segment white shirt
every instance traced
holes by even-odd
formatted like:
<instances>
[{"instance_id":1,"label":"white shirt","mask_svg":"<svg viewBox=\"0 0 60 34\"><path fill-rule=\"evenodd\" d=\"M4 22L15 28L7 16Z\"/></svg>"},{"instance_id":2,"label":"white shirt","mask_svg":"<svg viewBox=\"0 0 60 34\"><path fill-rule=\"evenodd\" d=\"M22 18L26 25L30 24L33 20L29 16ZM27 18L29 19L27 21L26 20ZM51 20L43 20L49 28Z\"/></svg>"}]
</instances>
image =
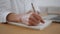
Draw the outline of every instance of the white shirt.
<instances>
[{"instance_id":1,"label":"white shirt","mask_svg":"<svg viewBox=\"0 0 60 34\"><path fill-rule=\"evenodd\" d=\"M41 0L0 0L0 22L6 22L6 16L10 13L17 13L18 14L25 13L30 10L32 9L31 2L33 3L36 10L39 10L38 6L39 8L39 1Z\"/></svg>"}]
</instances>

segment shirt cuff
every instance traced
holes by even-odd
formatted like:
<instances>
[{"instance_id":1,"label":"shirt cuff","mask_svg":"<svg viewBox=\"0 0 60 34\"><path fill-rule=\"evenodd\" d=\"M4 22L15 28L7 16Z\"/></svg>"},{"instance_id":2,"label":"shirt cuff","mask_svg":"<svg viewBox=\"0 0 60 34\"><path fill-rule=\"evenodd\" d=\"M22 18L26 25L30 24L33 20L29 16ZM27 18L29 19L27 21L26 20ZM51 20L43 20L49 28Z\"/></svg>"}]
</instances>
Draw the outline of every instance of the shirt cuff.
<instances>
[{"instance_id":1,"label":"shirt cuff","mask_svg":"<svg viewBox=\"0 0 60 34\"><path fill-rule=\"evenodd\" d=\"M11 13L12 12L4 12L1 17L3 18L1 19L2 21L0 22L5 23L6 23L6 19L7 15Z\"/></svg>"}]
</instances>

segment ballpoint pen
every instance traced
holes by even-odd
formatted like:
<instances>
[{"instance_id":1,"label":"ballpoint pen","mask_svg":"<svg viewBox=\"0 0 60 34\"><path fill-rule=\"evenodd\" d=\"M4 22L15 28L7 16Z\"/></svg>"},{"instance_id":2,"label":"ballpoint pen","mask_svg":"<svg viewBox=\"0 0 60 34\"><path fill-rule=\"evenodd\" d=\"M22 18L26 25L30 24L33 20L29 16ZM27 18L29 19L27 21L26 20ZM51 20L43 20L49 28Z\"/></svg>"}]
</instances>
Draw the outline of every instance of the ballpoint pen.
<instances>
[{"instance_id":1,"label":"ballpoint pen","mask_svg":"<svg viewBox=\"0 0 60 34\"><path fill-rule=\"evenodd\" d=\"M31 4L32 8L35 13L35 9L32 2Z\"/></svg>"}]
</instances>

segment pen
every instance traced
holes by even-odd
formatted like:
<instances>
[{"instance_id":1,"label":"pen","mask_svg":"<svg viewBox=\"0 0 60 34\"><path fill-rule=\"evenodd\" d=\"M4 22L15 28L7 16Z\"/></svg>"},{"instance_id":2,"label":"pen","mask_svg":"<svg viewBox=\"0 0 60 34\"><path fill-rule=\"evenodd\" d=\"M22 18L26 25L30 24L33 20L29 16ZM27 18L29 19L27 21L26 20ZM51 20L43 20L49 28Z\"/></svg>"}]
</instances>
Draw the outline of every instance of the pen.
<instances>
[{"instance_id":1,"label":"pen","mask_svg":"<svg viewBox=\"0 0 60 34\"><path fill-rule=\"evenodd\" d=\"M35 13L35 9L32 2L31 4L32 8Z\"/></svg>"}]
</instances>

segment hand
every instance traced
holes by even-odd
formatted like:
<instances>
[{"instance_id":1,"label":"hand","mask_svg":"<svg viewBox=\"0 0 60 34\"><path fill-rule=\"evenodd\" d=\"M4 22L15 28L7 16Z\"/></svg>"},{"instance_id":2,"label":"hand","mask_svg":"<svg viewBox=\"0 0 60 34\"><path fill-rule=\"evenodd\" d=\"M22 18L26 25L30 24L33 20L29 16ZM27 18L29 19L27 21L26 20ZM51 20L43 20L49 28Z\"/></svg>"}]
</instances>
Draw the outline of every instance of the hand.
<instances>
[{"instance_id":1,"label":"hand","mask_svg":"<svg viewBox=\"0 0 60 34\"><path fill-rule=\"evenodd\" d=\"M23 23L31 26L35 26L39 24L40 23L44 23L44 22L40 15L34 12L29 12L21 18ZM25 17L24 18L24 16L25 16Z\"/></svg>"},{"instance_id":2,"label":"hand","mask_svg":"<svg viewBox=\"0 0 60 34\"><path fill-rule=\"evenodd\" d=\"M44 22L40 15L36 14L37 13L32 13L32 14L29 19L29 21L30 25L34 26L39 24L40 23L44 23Z\"/></svg>"}]
</instances>

